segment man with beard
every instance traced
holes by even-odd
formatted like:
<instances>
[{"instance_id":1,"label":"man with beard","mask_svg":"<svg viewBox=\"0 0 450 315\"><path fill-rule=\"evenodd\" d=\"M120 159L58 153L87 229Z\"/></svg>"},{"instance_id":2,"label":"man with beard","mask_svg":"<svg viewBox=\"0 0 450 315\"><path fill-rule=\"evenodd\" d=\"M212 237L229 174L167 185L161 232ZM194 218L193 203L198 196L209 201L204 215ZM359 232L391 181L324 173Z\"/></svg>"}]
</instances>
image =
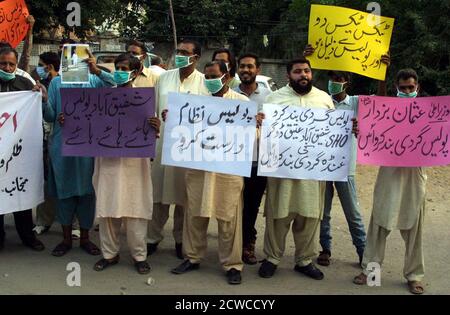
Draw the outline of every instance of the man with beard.
<instances>
[{"instance_id":1,"label":"man with beard","mask_svg":"<svg viewBox=\"0 0 450 315\"><path fill-rule=\"evenodd\" d=\"M316 255L316 243L319 237L320 225L324 207L325 181L275 178L268 178L267 187L267 197L265 205L266 225L264 245L264 252L267 257L260 266L259 273L261 277L268 278L272 277L284 253L286 237L292 222L292 229L295 245L295 266L294 270L314 279L321 280L325 275L313 264L312 260ZM289 62L286 67L289 81L288 85L273 93L267 97L266 103L278 104L311 108L335 109L332 100L327 93L312 86L312 73L309 61L303 57Z\"/></svg>"},{"instance_id":2,"label":"man with beard","mask_svg":"<svg viewBox=\"0 0 450 315\"><path fill-rule=\"evenodd\" d=\"M244 177L244 198L243 219L242 223L243 229L243 242L242 259L244 263L252 265L257 264L257 259L255 255L255 245L257 232L255 228L256 221L261 201L266 187L267 179L266 177L257 176L258 141L255 139L255 145L251 175L251 177ZM260 63L257 55L251 53L247 53L240 56L238 60L238 74L241 82L239 86L234 89L237 92L248 97L252 101L258 104L258 111L262 111L262 106L266 98L271 93L268 89L260 85L256 81L256 76L260 74Z\"/></svg>"}]
</instances>

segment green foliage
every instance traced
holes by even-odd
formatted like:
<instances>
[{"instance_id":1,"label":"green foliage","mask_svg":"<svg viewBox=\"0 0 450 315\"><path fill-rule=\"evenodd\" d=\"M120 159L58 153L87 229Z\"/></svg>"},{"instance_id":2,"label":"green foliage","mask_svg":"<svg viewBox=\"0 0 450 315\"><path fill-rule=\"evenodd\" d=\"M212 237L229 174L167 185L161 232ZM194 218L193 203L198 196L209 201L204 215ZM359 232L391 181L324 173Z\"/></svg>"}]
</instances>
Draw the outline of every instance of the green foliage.
<instances>
[{"instance_id":1,"label":"green foliage","mask_svg":"<svg viewBox=\"0 0 450 315\"><path fill-rule=\"evenodd\" d=\"M300 55L307 42L308 23L311 4L322 4L342 6L364 11L370 1L338 0L252 0L248 1L236 0L173 0L174 10L178 37L192 37L202 42L215 41L231 44L237 55L244 50L253 51L267 58L289 59ZM382 15L396 18L391 45L391 66L388 72L388 86L393 94L393 78L399 69L410 67L418 71L423 92L430 95L450 95L449 47L450 31L449 26L450 2L438 0L397 0L395 1L379 1ZM169 15L169 7L168 0L78 0L82 9L82 26L74 29L79 34L100 25L117 26L123 36L158 42L173 40L173 32ZM66 5L71 0L41 0L28 2L32 13L36 18L36 29L50 28L59 24L65 25L67 16ZM354 94L376 92L376 81L354 74L353 89ZM268 40L264 43L264 34Z\"/></svg>"}]
</instances>

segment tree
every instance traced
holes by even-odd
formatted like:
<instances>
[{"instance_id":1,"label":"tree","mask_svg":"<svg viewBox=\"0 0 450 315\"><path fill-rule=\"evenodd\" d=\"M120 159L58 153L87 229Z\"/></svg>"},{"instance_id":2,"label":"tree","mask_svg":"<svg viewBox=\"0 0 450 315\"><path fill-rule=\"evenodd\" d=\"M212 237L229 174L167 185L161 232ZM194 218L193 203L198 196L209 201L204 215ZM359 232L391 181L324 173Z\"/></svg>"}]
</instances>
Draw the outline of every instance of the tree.
<instances>
[{"instance_id":1,"label":"tree","mask_svg":"<svg viewBox=\"0 0 450 315\"><path fill-rule=\"evenodd\" d=\"M31 14L36 18L35 29L36 33L42 30L51 30L64 25L67 35L70 31L74 31L80 38L84 38L87 31L92 31L101 26L109 28L123 20L124 12L127 11L128 5L132 6L136 2L140 1L116 0L76 0L80 4L81 12L81 25L72 28L67 26L67 16L71 12L67 10L67 4L73 1L69 0L41 0L37 1L28 1L27 4Z\"/></svg>"}]
</instances>

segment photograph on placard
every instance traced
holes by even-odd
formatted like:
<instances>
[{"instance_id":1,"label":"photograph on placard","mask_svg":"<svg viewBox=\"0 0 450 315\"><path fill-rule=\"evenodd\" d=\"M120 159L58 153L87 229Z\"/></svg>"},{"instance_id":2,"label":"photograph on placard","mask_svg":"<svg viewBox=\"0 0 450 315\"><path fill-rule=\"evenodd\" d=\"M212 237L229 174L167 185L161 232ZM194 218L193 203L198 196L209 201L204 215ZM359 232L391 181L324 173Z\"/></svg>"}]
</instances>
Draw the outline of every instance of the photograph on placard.
<instances>
[{"instance_id":1,"label":"photograph on placard","mask_svg":"<svg viewBox=\"0 0 450 315\"><path fill-rule=\"evenodd\" d=\"M68 44L63 46L63 52L61 58L61 77L62 83L71 83L80 84L89 82L89 72L88 63L86 62L89 57L89 46L85 44Z\"/></svg>"}]
</instances>

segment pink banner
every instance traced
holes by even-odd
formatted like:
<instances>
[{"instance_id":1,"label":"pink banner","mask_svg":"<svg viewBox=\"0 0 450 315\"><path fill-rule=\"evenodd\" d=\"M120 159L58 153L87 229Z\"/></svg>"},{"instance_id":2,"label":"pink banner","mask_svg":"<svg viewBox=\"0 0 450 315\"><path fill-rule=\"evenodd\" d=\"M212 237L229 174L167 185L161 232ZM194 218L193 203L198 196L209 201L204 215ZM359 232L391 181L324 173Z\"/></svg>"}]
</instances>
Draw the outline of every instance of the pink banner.
<instances>
[{"instance_id":1,"label":"pink banner","mask_svg":"<svg viewBox=\"0 0 450 315\"><path fill-rule=\"evenodd\" d=\"M411 98L360 96L359 100L358 117L359 130L358 143L358 163L383 166L412 167L446 165L450 164L449 146L450 124L450 96Z\"/></svg>"}]
</instances>

